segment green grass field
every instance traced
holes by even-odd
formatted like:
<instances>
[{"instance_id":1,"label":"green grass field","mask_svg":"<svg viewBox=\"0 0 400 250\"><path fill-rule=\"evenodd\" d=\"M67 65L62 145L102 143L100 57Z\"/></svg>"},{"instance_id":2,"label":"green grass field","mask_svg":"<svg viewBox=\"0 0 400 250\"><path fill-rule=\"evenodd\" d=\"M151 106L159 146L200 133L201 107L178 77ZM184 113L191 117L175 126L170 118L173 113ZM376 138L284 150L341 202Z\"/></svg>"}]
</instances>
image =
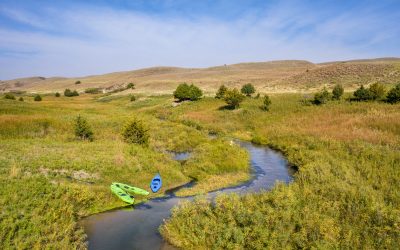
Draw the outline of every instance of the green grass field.
<instances>
[{"instance_id":1,"label":"green grass field","mask_svg":"<svg viewBox=\"0 0 400 250\"><path fill-rule=\"evenodd\" d=\"M161 228L162 235L171 243L182 248L252 248L256 249L297 248L378 248L397 249L400 244L400 106L383 103L351 103L343 100L320 106L307 106L302 104L300 94L277 94L271 96L272 104L270 112L260 110L262 99L246 99L238 110L225 110L223 101L208 97L195 102L186 102L172 108L172 97L168 95L158 96L139 96L137 101L131 103L129 96L84 95L74 98L45 96L41 102L34 102L32 97L24 97L24 102L0 98L0 237L0 249L85 248L85 235L78 222L83 216L125 205L108 190L112 180L148 189L151 178L159 171L163 178L163 191L187 182L194 178L199 182L195 187L178 191L180 195L200 194L249 179L248 157L245 151L229 143L230 138L239 138L267 144L284 152L290 162L299 168L295 180L291 185L278 185L272 191L240 197L233 195L219 197L215 206L201 199L193 203L187 203L174 210L173 215ZM133 116L143 120L150 130L150 145L146 147L124 143L121 136L121 129ZM73 123L78 114L87 119L94 132L94 142L80 141L74 138ZM183 165L173 159L168 151L191 152L193 156ZM209 138L209 133L218 134L218 139ZM153 196L137 198L137 202Z\"/></svg>"}]
</instances>

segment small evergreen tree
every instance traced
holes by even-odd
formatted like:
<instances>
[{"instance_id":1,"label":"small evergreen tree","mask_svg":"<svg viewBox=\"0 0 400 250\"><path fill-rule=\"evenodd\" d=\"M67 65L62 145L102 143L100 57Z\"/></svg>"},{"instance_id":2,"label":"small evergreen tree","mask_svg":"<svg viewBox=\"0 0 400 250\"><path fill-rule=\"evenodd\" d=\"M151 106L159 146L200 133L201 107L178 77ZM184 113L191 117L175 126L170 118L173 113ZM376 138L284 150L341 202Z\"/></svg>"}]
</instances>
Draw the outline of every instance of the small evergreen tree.
<instances>
[{"instance_id":1,"label":"small evergreen tree","mask_svg":"<svg viewBox=\"0 0 400 250\"><path fill-rule=\"evenodd\" d=\"M325 104L329 101L330 97L330 95L326 88L325 87L322 91L315 94L314 97L313 103L317 105Z\"/></svg>"},{"instance_id":2,"label":"small evergreen tree","mask_svg":"<svg viewBox=\"0 0 400 250\"><path fill-rule=\"evenodd\" d=\"M79 93L75 90L73 91L71 96L79 96Z\"/></svg>"},{"instance_id":3,"label":"small evergreen tree","mask_svg":"<svg viewBox=\"0 0 400 250\"><path fill-rule=\"evenodd\" d=\"M190 84L189 97L188 95L189 100L194 101L198 100L199 99L200 99L203 94L201 89L196 86L192 84L191 86Z\"/></svg>"},{"instance_id":4,"label":"small evergreen tree","mask_svg":"<svg viewBox=\"0 0 400 250\"><path fill-rule=\"evenodd\" d=\"M343 86L340 84L336 84L333 89L332 92L332 98L336 100L340 100L340 99L344 92Z\"/></svg>"},{"instance_id":5,"label":"small evergreen tree","mask_svg":"<svg viewBox=\"0 0 400 250\"><path fill-rule=\"evenodd\" d=\"M79 80L75 82L76 86L78 84L81 84L81 81Z\"/></svg>"},{"instance_id":6,"label":"small evergreen tree","mask_svg":"<svg viewBox=\"0 0 400 250\"><path fill-rule=\"evenodd\" d=\"M130 100L132 102L136 101L136 97L133 95L131 95Z\"/></svg>"},{"instance_id":7,"label":"small evergreen tree","mask_svg":"<svg viewBox=\"0 0 400 250\"><path fill-rule=\"evenodd\" d=\"M173 94L175 98L181 101L188 99L190 88L188 84L187 83L183 83L179 85L178 86L174 92Z\"/></svg>"},{"instance_id":8,"label":"small evergreen tree","mask_svg":"<svg viewBox=\"0 0 400 250\"><path fill-rule=\"evenodd\" d=\"M255 89L253 85L250 83L243 85L241 89L241 93L242 93L249 97L250 96L254 93L255 93Z\"/></svg>"},{"instance_id":9,"label":"small evergreen tree","mask_svg":"<svg viewBox=\"0 0 400 250\"><path fill-rule=\"evenodd\" d=\"M228 89L225 85L221 85L218 90L216 94L215 98L219 99L223 99L225 94L225 93Z\"/></svg>"},{"instance_id":10,"label":"small evergreen tree","mask_svg":"<svg viewBox=\"0 0 400 250\"><path fill-rule=\"evenodd\" d=\"M268 95L264 95L263 102L263 106L262 104L261 109L265 111L269 111L269 108L271 104L271 101Z\"/></svg>"},{"instance_id":11,"label":"small evergreen tree","mask_svg":"<svg viewBox=\"0 0 400 250\"><path fill-rule=\"evenodd\" d=\"M55 95L55 97L60 97L60 93L58 92L56 92Z\"/></svg>"},{"instance_id":12,"label":"small evergreen tree","mask_svg":"<svg viewBox=\"0 0 400 250\"><path fill-rule=\"evenodd\" d=\"M78 139L82 140L86 140L93 141L93 133L86 119L78 115L78 116L75 121L75 135Z\"/></svg>"},{"instance_id":13,"label":"small evergreen tree","mask_svg":"<svg viewBox=\"0 0 400 250\"><path fill-rule=\"evenodd\" d=\"M369 88L370 93L373 100L380 100L384 98L386 93L386 90L384 85L380 83L373 83Z\"/></svg>"},{"instance_id":14,"label":"small evergreen tree","mask_svg":"<svg viewBox=\"0 0 400 250\"><path fill-rule=\"evenodd\" d=\"M42 101L42 97L38 94L36 96L35 94L34 101Z\"/></svg>"},{"instance_id":15,"label":"small evergreen tree","mask_svg":"<svg viewBox=\"0 0 400 250\"><path fill-rule=\"evenodd\" d=\"M22 98L21 96L18 100L23 102L24 100L23 96Z\"/></svg>"},{"instance_id":16,"label":"small evergreen tree","mask_svg":"<svg viewBox=\"0 0 400 250\"><path fill-rule=\"evenodd\" d=\"M225 92L224 99L226 103L227 103L229 108L233 108L234 109L239 107L241 102L244 100L245 96L239 92L235 87L233 90L228 90Z\"/></svg>"},{"instance_id":17,"label":"small evergreen tree","mask_svg":"<svg viewBox=\"0 0 400 250\"><path fill-rule=\"evenodd\" d=\"M133 120L127 123L123 129L122 134L123 137L125 142L129 143L133 143L143 145L148 145L149 141L149 135L148 130L142 121L137 119L133 119Z\"/></svg>"},{"instance_id":18,"label":"small evergreen tree","mask_svg":"<svg viewBox=\"0 0 400 250\"><path fill-rule=\"evenodd\" d=\"M372 100L373 98L373 96L369 89L364 88L364 87L362 84L353 94L355 98L354 99L358 101L365 101Z\"/></svg>"},{"instance_id":19,"label":"small evergreen tree","mask_svg":"<svg viewBox=\"0 0 400 250\"><path fill-rule=\"evenodd\" d=\"M390 90L387 95L387 102L394 104L395 103L400 102L400 83L398 83L395 87Z\"/></svg>"}]
</instances>

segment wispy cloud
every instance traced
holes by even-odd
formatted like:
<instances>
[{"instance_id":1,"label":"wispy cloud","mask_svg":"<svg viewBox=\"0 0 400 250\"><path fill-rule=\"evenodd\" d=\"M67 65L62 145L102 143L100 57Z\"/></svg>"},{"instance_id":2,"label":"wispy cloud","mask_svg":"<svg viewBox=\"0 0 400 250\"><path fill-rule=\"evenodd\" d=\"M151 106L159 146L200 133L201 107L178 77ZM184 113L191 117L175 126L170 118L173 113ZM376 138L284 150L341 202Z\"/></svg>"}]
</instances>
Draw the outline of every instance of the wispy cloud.
<instances>
[{"instance_id":1,"label":"wispy cloud","mask_svg":"<svg viewBox=\"0 0 400 250\"><path fill-rule=\"evenodd\" d=\"M394 40L400 44L400 28L394 25L400 16L396 13L388 15L373 8L366 6L356 13L352 10L333 13L328 9L319 11L301 4L276 3L264 9L259 9L255 15L250 11L232 20L227 20L201 15L196 18L186 18L182 16L168 16L104 7L86 7L78 6L61 9L49 8L34 12L25 10L0 7L0 14L15 22L29 26L33 29L18 29L8 26L0 27L0 79L34 75L50 76L54 75L73 76L95 74L160 65L192 67L202 67L248 61L261 61L281 59L304 59L317 62L321 61L380 56L400 56L400 49L394 46L389 55L385 44L391 44ZM381 18L386 15L386 20Z\"/></svg>"}]
</instances>

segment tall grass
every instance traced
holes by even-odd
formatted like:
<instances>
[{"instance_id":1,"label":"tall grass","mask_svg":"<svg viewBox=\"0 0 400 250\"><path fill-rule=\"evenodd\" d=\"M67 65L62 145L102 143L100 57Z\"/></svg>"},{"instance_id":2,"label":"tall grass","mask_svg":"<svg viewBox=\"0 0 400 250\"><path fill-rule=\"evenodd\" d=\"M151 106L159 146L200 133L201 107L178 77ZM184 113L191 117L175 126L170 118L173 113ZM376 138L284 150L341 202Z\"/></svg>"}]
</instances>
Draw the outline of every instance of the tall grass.
<instances>
[{"instance_id":1,"label":"tall grass","mask_svg":"<svg viewBox=\"0 0 400 250\"><path fill-rule=\"evenodd\" d=\"M346 249L350 248L371 249L398 249L400 245L400 186L400 153L400 127L399 106L380 103L350 103L343 101L330 103L322 107L304 106L300 103L301 95L273 95L270 112L266 113L257 110L257 100L247 99L240 110L234 112L217 109L224 104L217 100L206 100L193 106L179 107L170 114L170 119L179 120L190 119L207 129L248 139L256 138L284 152L290 162L298 166L299 170L296 174L294 182L289 185L277 185L271 191L239 197L235 195L222 196L213 204L206 200L201 199L193 203L186 203L174 210L172 216L160 229L163 236L171 243L181 248L248 249L316 248L325 249Z\"/></svg>"}]
</instances>

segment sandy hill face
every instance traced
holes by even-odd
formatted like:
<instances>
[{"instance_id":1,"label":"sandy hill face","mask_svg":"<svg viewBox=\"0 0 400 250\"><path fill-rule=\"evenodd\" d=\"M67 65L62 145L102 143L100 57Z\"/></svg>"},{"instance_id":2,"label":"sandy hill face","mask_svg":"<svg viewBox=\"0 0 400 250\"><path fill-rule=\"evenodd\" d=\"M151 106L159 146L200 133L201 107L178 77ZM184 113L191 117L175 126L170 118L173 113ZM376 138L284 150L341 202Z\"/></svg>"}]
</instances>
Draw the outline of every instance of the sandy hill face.
<instances>
[{"instance_id":1,"label":"sandy hill face","mask_svg":"<svg viewBox=\"0 0 400 250\"><path fill-rule=\"evenodd\" d=\"M259 91L274 92L310 91L323 86L337 83L341 83L347 88L353 88L361 84L366 84L378 81L386 83L400 82L400 59L394 58L385 58L381 59L372 59L343 62L332 62L316 64L306 61L297 60L245 63L204 68L153 67L144 69L78 78L54 78L32 77L0 82L0 91L23 90L34 92L47 92L62 91L66 88L75 89L79 91L92 87L110 89L126 86L130 82L135 83L136 88L134 92L163 94L172 92L178 84L185 82L198 84L205 92L215 92L220 85L224 84L230 87L239 87L245 83L253 83ZM74 84L79 80L81 84Z\"/></svg>"}]
</instances>

